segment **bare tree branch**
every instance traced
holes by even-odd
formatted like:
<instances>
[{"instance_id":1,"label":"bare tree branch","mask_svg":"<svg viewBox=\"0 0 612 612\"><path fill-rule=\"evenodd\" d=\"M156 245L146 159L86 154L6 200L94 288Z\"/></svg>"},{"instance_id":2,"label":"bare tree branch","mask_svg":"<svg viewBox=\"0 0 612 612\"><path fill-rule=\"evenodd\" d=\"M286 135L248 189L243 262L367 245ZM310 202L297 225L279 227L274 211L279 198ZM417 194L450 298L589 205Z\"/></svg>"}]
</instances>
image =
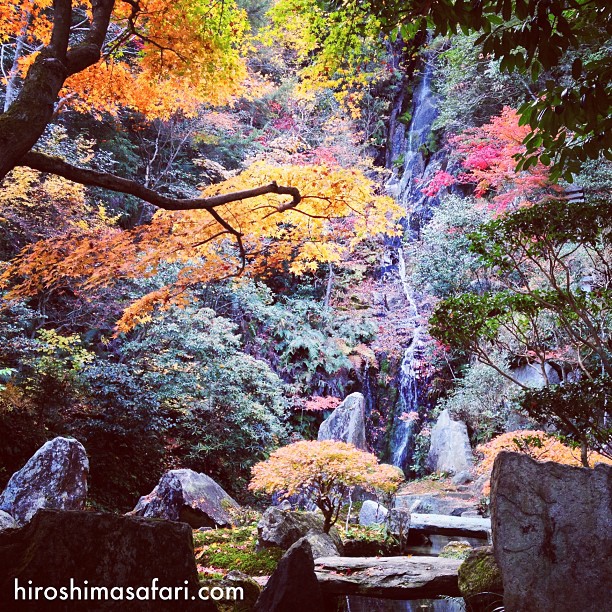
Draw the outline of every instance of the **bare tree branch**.
<instances>
[{"instance_id":1,"label":"bare tree branch","mask_svg":"<svg viewBox=\"0 0 612 612\"><path fill-rule=\"evenodd\" d=\"M201 198L174 198L159 193L146 187L135 181L127 179L108 173L74 166L61 159L53 157L37 152L29 152L19 160L18 165L25 166L36 170L61 176L69 180L89 186L98 187L135 196L165 210L177 211L197 209L211 211L215 208L232 202L252 198L271 193L291 196L292 200L278 206L277 211L281 212L296 207L301 201L300 191L294 187L280 186L275 182L254 188Z\"/></svg>"}]
</instances>

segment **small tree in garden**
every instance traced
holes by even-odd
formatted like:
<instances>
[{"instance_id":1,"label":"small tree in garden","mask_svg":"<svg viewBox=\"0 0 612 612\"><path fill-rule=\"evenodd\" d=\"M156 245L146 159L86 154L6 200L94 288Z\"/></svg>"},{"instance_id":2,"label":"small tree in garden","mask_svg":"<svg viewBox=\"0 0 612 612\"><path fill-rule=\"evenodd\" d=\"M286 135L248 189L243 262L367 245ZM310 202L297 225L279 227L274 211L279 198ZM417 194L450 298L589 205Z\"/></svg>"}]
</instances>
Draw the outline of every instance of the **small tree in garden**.
<instances>
[{"instance_id":1,"label":"small tree in garden","mask_svg":"<svg viewBox=\"0 0 612 612\"><path fill-rule=\"evenodd\" d=\"M278 493L284 498L301 493L309 497L324 514L324 530L326 534L337 521L340 509L350 489L358 486L370 491L381 491L387 493L395 491L403 479L403 474L394 466L379 463L373 454L359 450L351 444L332 441L302 441L277 449L266 461L256 464L252 469L253 477L249 486L250 490L268 493Z\"/></svg>"}]
</instances>

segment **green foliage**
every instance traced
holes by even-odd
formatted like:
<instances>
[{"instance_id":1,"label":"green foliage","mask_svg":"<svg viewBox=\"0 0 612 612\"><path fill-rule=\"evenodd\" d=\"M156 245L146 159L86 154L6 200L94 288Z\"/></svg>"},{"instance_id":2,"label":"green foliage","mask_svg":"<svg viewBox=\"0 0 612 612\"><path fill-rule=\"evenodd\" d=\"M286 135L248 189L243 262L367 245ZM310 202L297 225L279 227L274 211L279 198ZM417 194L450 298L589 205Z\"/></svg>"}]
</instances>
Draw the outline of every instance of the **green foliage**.
<instances>
[{"instance_id":1,"label":"green foliage","mask_svg":"<svg viewBox=\"0 0 612 612\"><path fill-rule=\"evenodd\" d=\"M457 133L471 127L480 126L499 113L504 105L514 107L522 100L527 89L523 78L519 75L502 73L499 68L499 61L483 53L481 45L475 43L479 35L475 33L467 36L461 34L449 37L447 47L437 54L434 87L440 95L437 104L439 113L433 125L433 130L443 130L448 134Z\"/></svg>"},{"instance_id":2,"label":"green foliage","mask_svg":"<svg viewBox=\"0 0 612 612\"><path fill-rule=\"evenodd\" d=\"M564 442L570 442L583 447L584 454L591 450L612 458L610 443L612 439L612 430L607 415L612 404L612 382L608 376L601 376L594 379L587 378L562 385L553 385L542 389L525 391L520 398L521 407L535 420L552 426L564 436Z\"/></svg>"},{"instance_id":3,"label":"green foliage","mask_svg":"<svg viewBox=\"0 0 612 612\"><path fill-rule=\"evenodd\" d=\"M467 367L462 378L459 379L449 397L442 399L436 407L443 409L448 408L452 415L459 420L464 421L468 426L469 430L475 433L475 443L481 443L489 441L493 436L506 431L509 418L520 408L516 399L518 392L515 386L510 384L508 380L496 370L481 363L477 362ZM507 371L506 360L501 356L492 356L499 367Z\"/></svg>"},{"instance_id":4,"label":"green foliage","mask_svg":"<svg viewBox=\"0 0 612 612\"><path fill-rule=\"evenodd\" d=\"M271 548L257 549L257 529L255 525L232 529L221 529L204 532L194 532L194 545L197 564L204 567L228 571L237 570L251 576L259 576L270 575L274 570L284 551L278 548Z\"/></svg>"},{"instance_id":5,"label":"green foliage","mask_svg":"<svg viewBox=\"0 0 612 612\"><path fill-rule=\"evenodd\" d=\"M555 357L562 363L612 372L612 362L608 340L612 314L612 298L608 280L611 276L609 202L597 200L576 203L555 199L524 208L485 224L469 236L472 250L507 290L478 295L467 293L449 297L438 304L432 318L432 334L441 341L454 347L473 350L483 362L496 367L489 357L491 346L515 351L541 363ZM557 350L565 344L572 348L563 352ZM513 339L513 347L504 337Z\"/></svg>"},{"instance_id":6,"label":"green foliage","mask_svg":"<svg viewBox=\"0 0 612 612\"><path fill-rule=\"evenodd\" d=\"M341 396L345 394L344 386L351 372L355 377L354 366L349 357L354 347L373 338L375 328L371 320L353 313L343 314L333 313L321 303L308 298L282 298L274 300L271 291L262 285L244 284L237 287L233 296L233 308L248 351L267 360L285 381L292 383L303 395L319 394Z\"/></svg>"},{"instance_id":7,"label":"green foliage","mask_svg":"<svg viewBox=\"0 0 612 612\"><path fill-rule=\"evenodd\" d=\"M190 307L183 309L175 308L142 329L140 336L124 345L123 352L143 386L153 392L165 411L172 413L175 424L168 432L177 436L177 443L188 466L232 484L235 491L251 466L262 458L268 448L279 443L287 433L283 424L287 407L282 382L266 364L242 352L235 325L225 318L217 317L212 310Z\"/></svg>"},{"instance_id":8,"label":"green foliage","mask_svg":"<svg viewBox=\"0 0 612 612\"><path fill-rule=\"evenodd\" d=\"M478 207L473 199L449 195L435 209L431 220L422 231L421 242L417 244L411 259L414 263L413 282L418 289L439 297L446 297L454 293L471 290L477 283L477 273L481 265L475 255L469 251L470 241L467 234L474 231L488 217L488 213L484 207Z\"/></svg>"}]
</instances>

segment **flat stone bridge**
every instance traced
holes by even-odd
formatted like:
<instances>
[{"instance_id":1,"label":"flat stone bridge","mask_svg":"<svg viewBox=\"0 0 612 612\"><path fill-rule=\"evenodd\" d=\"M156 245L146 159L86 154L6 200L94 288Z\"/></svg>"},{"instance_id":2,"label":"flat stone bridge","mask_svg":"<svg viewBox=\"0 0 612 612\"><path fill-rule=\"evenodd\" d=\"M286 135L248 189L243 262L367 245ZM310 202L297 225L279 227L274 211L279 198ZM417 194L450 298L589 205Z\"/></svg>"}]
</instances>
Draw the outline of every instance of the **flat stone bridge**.
<instances>
[{"instance_id":1,"label":"flat stone bridge","mask_svg":"<svg viewBox=\"0 0 612 612\"><path fill-rule=\"evenodd\" d=\"M391 599L428 599L442 595L460 597L458 586L458 569L463 561L437 557L414 557L408 556L386 557L347 557L334 556L315 559L315 573L324 594L331 595L358 595Z\"/></svg>"}]
</instances>

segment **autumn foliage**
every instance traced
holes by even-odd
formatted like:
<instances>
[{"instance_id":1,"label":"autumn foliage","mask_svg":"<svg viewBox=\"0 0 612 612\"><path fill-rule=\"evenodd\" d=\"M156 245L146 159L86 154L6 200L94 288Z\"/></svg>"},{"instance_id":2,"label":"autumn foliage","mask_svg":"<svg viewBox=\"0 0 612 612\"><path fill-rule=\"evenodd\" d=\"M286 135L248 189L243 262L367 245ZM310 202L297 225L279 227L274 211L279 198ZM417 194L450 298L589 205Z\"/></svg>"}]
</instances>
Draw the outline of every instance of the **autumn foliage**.
<instances>
[{"instance_id":1,"label":"autumn foliage","mask_svg":"<svg viewBox=\"0 0 612 612\"><path fill-rule=\"evenodd\" d=\"M525 204L541 190L548 186L549 173L547 167L539 163L522 172L516 172L516 156L525 152L524 140L531 132L531 127L519 125L519 116L515 110L505 106L500 114L491 118L490 122L479 127L469 129L448 139L452 154L460 160L460 170L454 175L444 170L435 174L429 183L421 190L425 195L434 196L443 188L457 183L473 185L475 196L480 197L493 194L490 206L495 212L504 212L509 208L514 208Z\"/></svg>"},{"instance_id":2,"label":"autumn foliage","mask_svg":"<svg viewBox=\"0 0 612 612\"><path fill-rule=\"evenodd\" d=\"M375 195L374 184L359 171L321 166L274 166L261 162L228 181L206 188L201 195L206 196L253 187L273 181L298 187L303 199L297 208L282 210L288 198L274 194L232 203L215 210L232 228L224 227L206 211L196 210L176 212L158 211L151 224L127 232L111 227L101 231L76 230L62 237L37 242L13 261L2 277L6 284L17 278L23 279L8 293L8 298L22 298L56 290L68 286L75 292L92 292L111 285L121 278L151 277L164 263L181 263L181 269L175 283L147 294L127 308L118 325L118 330L127 330L148 319L155 307L186 303L186 290L195 285L238 275L247 265L249 273L264 276L284 268L297 275L316 270L320 262L338 262L360 242L379 233L395 234L401 210L389 197Z\"/></svg>"},{"instance_id":3,"label":"autumn foliage","mask_svg":"<svg viewBox=\"0 0 612 612\"><path fill-rule=\"evenodd\" d=\"M580 447L573 448L564 444L554 435L538 430L520 430L505 433L496 437L489 442L477 447L476 452L484 457L478 466L478 471L483 474L489 474L492 470L495 459L501 451L507 451L520 452L526 454L537 461L551 461L577 467L582 467ZM596 463L603 463L612 464L612 460L596 452L591 452L588 458L589 464L592 468ZM486 483L484 493L489 494L489 482Z\"/></svg>"},{"instance_id":4,"label":"autumn foliage","mask_svg":"<svg viewBox=\"0 0 612 612\"><path fill-rule=\"evenodd\" d=\"M108 38L99 62L71 76L60 93L59 109L71 107L84 112L108 112L115 115L123 108L129 108L140 112L148 118L166 118L179 109L192 116L202 102L223 103L242 90L247 68L240 52L248 30L247 15L230 1L219 3L208 0L141 0L137 3L116 2L108 30ZM21 47L11 72L23 77L35 59L41 44L48 44L52 29L52 0L21 0L0 8L0 40L21 37L26 44ZM86 29L90 3L74 1L73 12L82 30Z\"/></svg>"},{"instance_id":5,"label":"autumn foliage","mask_svg":"<svg viewBox=\"0 0 612 612\"><path fill-rule=\"evenodd\" d=\"M279 449L272 454L268 460L257 464L252 469L253 477L249 486L250 490L279 494L284 498L299 494L309 497L321 510L325 519L324 529L326 533L336 521L343 502L349 490L357 486L369 491L393 492L403 480L403 476L399 469L391 465L379 464L377 459L373 454L362 451L347 443L331 441L301 441Z\"/></svg>"}]
</instances>

